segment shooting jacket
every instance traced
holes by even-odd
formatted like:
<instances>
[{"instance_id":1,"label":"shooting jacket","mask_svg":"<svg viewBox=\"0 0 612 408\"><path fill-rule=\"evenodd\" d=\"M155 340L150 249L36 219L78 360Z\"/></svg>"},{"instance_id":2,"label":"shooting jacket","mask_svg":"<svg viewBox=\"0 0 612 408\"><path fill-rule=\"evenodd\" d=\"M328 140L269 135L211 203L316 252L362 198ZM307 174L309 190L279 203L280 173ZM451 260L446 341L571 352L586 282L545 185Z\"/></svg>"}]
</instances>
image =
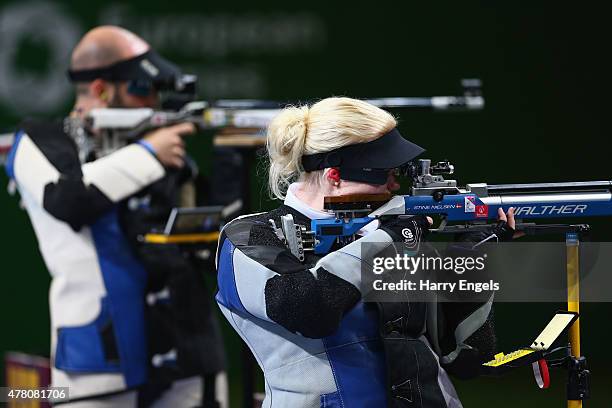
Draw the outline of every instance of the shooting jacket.
<instances>
[{"instance_id":1,"label":"shooting jacket","mask_svg":"<svg viewBox=\"0 0 612 408\"><path fill-rule=\"evenodd\" d=\"M74 141L64 132L61 122L41 122L27 121L17 134L7 162L7 172L16 184L37 236L40 250L52 279L49 295L51 323L52 386L69 387L71 399L107 394L139 386L147 380L147 351L144 303L147 275L142 265L134 255L119 224L119 204L128 197L163 177L166 172L157 159L145 148L137 144L128 145L103 158L81 165Z\"/></svg>"},{"instance_id":2,"label":"shooting jacket","mask_svg":"<svg viewBox=\"0 0 612 408\"><path fill-rule=\"evenodd\" d=\"M281 215L292 214L296 223L309 226L311 218L330 217L328 213L318 212L307 207L293 195L291 186L285 204L271 212L241 217L226 225L220 237L217 262L219 290L216 299L223 314L250 348L264 373L266 393L264 407L417 407L426 408L462 406L443 366L466 372L477 363L455 365L464 349L473 349L465 343L468 337L488 324L490 320L490 305L472 305L444 323L447 327L441 335L442 305L410 304L375 304L362 302L359 288L363 242L390 244L393 239L383 230L370 231L362 238L322 257L307 253L304 264L300 262L271 229L270 218L279 226ZM469 320L471 330L464 330L455 342L453 325ZM435 325L435 330L427 330L429 325Z\"/></svg>"}]
</instances>

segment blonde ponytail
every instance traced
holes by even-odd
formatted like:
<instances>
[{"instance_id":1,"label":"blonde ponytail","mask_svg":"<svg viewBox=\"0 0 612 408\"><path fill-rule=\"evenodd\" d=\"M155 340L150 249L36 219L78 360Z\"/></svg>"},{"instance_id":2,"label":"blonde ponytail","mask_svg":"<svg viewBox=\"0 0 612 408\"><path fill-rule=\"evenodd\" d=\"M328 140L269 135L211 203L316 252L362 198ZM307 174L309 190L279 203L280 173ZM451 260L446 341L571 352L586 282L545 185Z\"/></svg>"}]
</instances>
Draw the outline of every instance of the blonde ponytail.
<instances>
[{"instance_id":1,"label":"blonde ponytail","mask_svg":"<svg viewBox=\"0 0 612 408\"><path fill-rule=\"evenodd\" d=\"M289 184L302 173L301 158L304 152L304 148L308 126L308 119L309 109L307 105L300 107L289 107L284 109L271 123L268 128L267 139L267 148L270 162L269 175L269 184L271 192L277 198L284 198L285 192Z\"/></svg>"},{"instance_id":2,"label":"blonde ponytail","mask_svg":"<svg viewBox=\"0 0 612 408\"><path fill-rule=\"evenodd\" d=\"M321 100L310 107L306 106L285 108L269 125L267 135L267 147L270 164L269 173L269 188L273 197L283 199L288 185L293 181L304 178L304 172L301 161L303 155L330 151L346 145L367 142L376 139L396 127L397 123L391 114L364 101L343 97L333 97ZM309 177L308 180L317 180L317 177ZM324 172L320 171L307 174L311 175Z\"/></svg>"}]
</instances>

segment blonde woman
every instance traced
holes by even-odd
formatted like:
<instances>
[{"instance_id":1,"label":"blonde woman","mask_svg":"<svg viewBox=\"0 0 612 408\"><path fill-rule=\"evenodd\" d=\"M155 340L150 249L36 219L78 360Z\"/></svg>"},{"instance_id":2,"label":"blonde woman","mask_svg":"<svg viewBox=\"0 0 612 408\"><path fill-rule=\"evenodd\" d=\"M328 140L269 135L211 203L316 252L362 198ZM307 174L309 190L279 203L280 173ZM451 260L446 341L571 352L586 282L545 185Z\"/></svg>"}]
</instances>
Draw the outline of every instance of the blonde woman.
<instances>
[{"instance_id":1,"label":"blonde woman","mask_svg":"<svg viewBox=\"0 0 612 408\"><path fill-rule=\"evenodd\" d=\"M495 341L490 315L491 304L472 304L456 307L445 319L444 327L436 327L434 336L428 329L427 319L433 315L441 319L442 308L418 303L371 304L362 302L359 288L361 265L361 242L398 242L407 228L418 239L426 234L431 220L418 215L408 220L369 224L359 239L322 257L307 253L303 262L293 255L271 226L280 224L280 217L291 213L296 224L310 226L310 220L333 217L323 209L324 196L388 193L400 188L393 171L422 153L423 149L403 138L396 129L396 120L387 112L365 102L348 98L327 98L311 106L287 108L274 119L268 130L269 184L272 194L285 202L275 210L236 219L225 227L220 238L218 257L219 290L216 299L225 317L251 349L265 375L266 398L262 406L278 408L315 407L461 407L460 403L443 366L465 377L473 375L475 367L492 353ZM515 220L509 211L507 223L504 214L494 233L505 239L511 237ZM453 335L459 322L470 320L470 329L457 339Z\"/></svg>"}]
</instances>

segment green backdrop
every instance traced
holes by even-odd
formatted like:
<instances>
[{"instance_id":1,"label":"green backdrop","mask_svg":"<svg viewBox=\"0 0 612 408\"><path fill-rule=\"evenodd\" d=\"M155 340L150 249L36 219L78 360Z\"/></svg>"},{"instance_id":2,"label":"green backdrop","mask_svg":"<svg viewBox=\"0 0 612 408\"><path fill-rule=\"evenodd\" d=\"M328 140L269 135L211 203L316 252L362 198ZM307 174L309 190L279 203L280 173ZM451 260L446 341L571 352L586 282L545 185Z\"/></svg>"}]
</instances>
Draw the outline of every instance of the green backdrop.
<instances>
[{"instance_id":1,"label":"green backdrop","mask_svg":"<svg viewBox=\"0 0 612 408\"><path fill-rule=\"evenodd\" d=\"M505 183L610 179L608 101L610 86L605 12L589 6L563 6L557 3L455 2L344 1L313 3L265 2L220 2L184 1L179 5L163 1L97 2L1 1L0 6L0 128L11 130L23 116L53 116L66 114L71 104L70 89L62 74L68 53L82 32L100 23L121 24L148 39L158 51L202 77L202 98L265 98L298 101L341 95L358 97L440 95L459 93L459 78L474 77L483 79L486 108L473 113L443 113L396 111L403 135L428 149L429 158L453 160L459 182ZM0 197L2 216L2 280L0 286L0 352L12 349L47 354L49 335L47 295L49 280L26 214L18 208L18 200L3 193ZM466 407L481 406L513 407L517 405L559 407L563 402L564 372L553 372L553 390L538 391L527 368L502 379L485 379L456 383ZM612 375L607 326L611 304L584 304L582 322L584 350L593 368L595 399L591 406L605 406L612 396ZM498 304L497 325L504 350L526 344L554 310L564 305L542 304ZM235 394L240 390L239 341L228 329L227 338L232 390ZM189 148L205 172L210 173L211 139L204 136L189 140ZM275 204L265 198L263 173L253 168L254 208L269 208ZM611 224L608 220L592 221L594 240L609 241ZM0 185L7 185L7 178L1 174Z\"/></svg>"}]
</instances>

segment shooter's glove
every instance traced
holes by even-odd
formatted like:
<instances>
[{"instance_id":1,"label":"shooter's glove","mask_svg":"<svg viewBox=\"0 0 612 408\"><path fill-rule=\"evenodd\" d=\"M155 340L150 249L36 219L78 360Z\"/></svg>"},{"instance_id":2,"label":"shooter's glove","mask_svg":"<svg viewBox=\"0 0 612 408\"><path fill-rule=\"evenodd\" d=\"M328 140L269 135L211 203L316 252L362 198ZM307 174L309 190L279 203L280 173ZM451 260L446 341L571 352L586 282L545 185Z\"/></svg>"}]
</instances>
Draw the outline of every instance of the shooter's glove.
<instances>
[{"instance_id":1,"label":"shooter's glove","mask_svg":"<svg viewBox=\"0 0 612 408\"><path fill-rule=\"evenodd\" d=\"M422 215L415 215L417 216L403 217L394 217L382 222L380 229L386 232L390 235L394 242L403 242L408 249L418 249L419 244L428 233L429 232L430 224L426 216Z\"/></svg>"},{"instance_id":2,"label":"shooter's glove","mask_svg":"<svg viewBox=\"0 0 612 408\"><path fill-rule=\"evenodd\" d=\"M460 242L465 242L480 243L485 241L490 242L505 241L503 242L511 241L515 232L516 232L514 228L510 227L506 221L498 221L497 224L491 226L487 229L488 230L461 234L455 239Z\"/></svg>"}]
</instances>

